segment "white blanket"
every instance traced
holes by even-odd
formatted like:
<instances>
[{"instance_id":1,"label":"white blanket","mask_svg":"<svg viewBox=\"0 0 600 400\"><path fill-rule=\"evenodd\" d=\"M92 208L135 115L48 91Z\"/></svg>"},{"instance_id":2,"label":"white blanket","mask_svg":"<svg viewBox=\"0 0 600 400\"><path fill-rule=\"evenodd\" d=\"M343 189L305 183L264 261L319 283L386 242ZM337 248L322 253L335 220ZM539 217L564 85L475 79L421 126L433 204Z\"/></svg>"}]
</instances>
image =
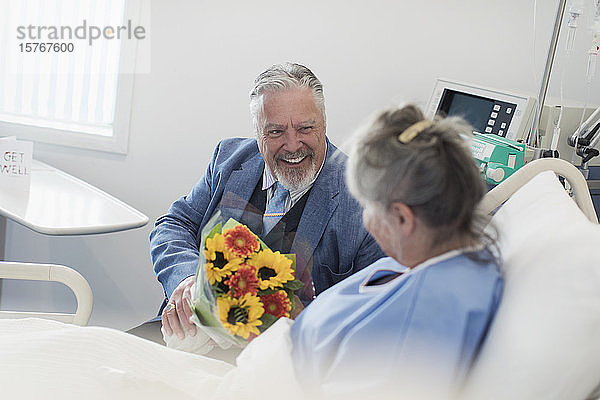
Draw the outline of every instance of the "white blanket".
<instances>
[{"instance_id":1,"label":"white blanket","mask_svg":"<svg viewBox=\"0 0 600 400\"><path fill-rule=\"evenodd\" d=\"M94 327L77 327L56 322L36 319L0 320L0 391L2 398L35 399L161 399L214 399L295 398L289 394L297 393L300 399L300 390L295 380L290 355L291 345L288 334L291 321L282 319L249 345L239 356L237 368L224 362L171 349L113 329Z\"/></svg>"}]
</instances>

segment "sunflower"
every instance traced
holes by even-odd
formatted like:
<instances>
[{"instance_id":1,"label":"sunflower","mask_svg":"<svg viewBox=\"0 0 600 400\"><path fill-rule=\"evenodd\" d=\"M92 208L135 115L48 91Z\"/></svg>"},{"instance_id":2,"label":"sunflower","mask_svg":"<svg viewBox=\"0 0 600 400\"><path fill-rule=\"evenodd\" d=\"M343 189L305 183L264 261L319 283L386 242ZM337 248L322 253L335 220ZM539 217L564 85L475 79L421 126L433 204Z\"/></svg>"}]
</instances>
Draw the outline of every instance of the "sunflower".
<instances>
[{"instance_id":1,"label":"sunflower","mask_svg":"<svg viewBox=\"0 0 600 400\"><path fill-rule=\"evenodd\" d=\"M243 262L243 259L238 257L227 250L225 244L225 240L223 235L217 233L213 238L207 238L205 246L206 248L204 252L206 260L205 267L210 284L213 285L217 282L221 282L223 278L230 275L233 271L237 270L239 265Z\"/></svg>"},{"instance_id":2,"label":"sunflower","mask_svg":"<svg viewBox=\"0 0 600 400\"><path fill-rule=\"evenodd\" d=\"M240 298L222 297L217 297L217 302L219 313L219 317L224 327L232 334L247 339L251 333L258 335L261 334L257 327L263 324L260 318L264 312L263 306L258 296L247 294Z\"/></svg>"},{"instance_id":3,"label":"sunflower","mask_svg":"<svg viewBox=\"0 0 600 400\"><path fill-rule=\"evenodd\" d=\"M250 258L247 263L254 266L257 270L257 274L260 282L260 290L272 289L280 287L285 283L294 279L292 266L292 260L283 255L278 251L275 253L268 249L264 249Z\"/></svg>"},{"instance_id":4,"label":"sunflower","mask_svg":"<svg viewBox=\"0 0 600 400\"><path fill-rule=\"evenodd\" d=\"M245 225L239 225L231 229L228 229L223 233L225 238L225 244L229 251L239 257L247 257L261 248L257 236L252 233Z\"/></svg>"},{"instance_id":5,"label":"sunflower","mask_svg":"<svg viewBox=\"0 0 600 400\"><path fill-rule=\"evenodd\" d=\"M274 293L260 296L261 301L263 305L265 312L266 313L273 315L278 318L285 317L289 317L291 309L291 303L285 291L281 290Z\"/></svg>"},{"instance_id":6,"label":"sunflower","mask_svg":"<svg viewBox=\"0 0 600 400\"><path fill-rule=\"evenodd\" d=\"M255 295L257 294L259 286L259 281L255 267L245 264L241 264L236 272L225 282L231 290L231 295L234 297L241 297L248 293Z\"/></svg>"}]
</instances>

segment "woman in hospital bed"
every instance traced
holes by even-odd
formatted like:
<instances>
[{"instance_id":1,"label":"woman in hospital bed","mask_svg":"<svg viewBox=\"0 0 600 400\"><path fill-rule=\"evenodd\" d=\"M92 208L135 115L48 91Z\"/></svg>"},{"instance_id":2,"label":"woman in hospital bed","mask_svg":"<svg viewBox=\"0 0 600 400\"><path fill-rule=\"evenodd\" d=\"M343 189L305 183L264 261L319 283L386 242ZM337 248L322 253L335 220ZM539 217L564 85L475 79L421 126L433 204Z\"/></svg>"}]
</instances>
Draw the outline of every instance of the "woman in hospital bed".
<instances>
[{"instance_id":1,"label":"woman in hospital bed","mask_svg":"<svg viewBox=\"0 0 600 400\"><path fill-rule=\"evenodd\" d=\"M293 322L282 319L247 346L238 358L237 366L191 354L169 349L115 330L95 327L84 328L33 319L0 321L0 391L16 398L177 398L303 398L307 396L373 398L377 396L448 397L461 382L477 354L499 303L503 285L498 258L492 242L482 232L474 210L484 192L480 176L461 133L471 131L456 119L426 121L417 107L407 106L382 112L361 136L351 156L348 171L351 190L364 206L364 222L388 256L323 293Z\"/></svg>"},{"instance_id":2,"label":"woman in hospital bed","mask_svg":"<svg viewBox=\"0 0 600 400\"><path fill-rule=\"evenodd\" d=\"M415 106L385 110L360 137L350 158L348 176L350 190L363 206L363 222L389 257L382 259L321 294L298 318L291 329L292 356L299 379L304 387L312 388L316 394L371 398L375 392L389 398L404 394L409 398L445 398L459 386L476 356L499 304L503 285L493 241L483 234L475 209L485 191L467 143L460 135L471 130L455 118L429 122Z\"/></svg>"}]
</instances>

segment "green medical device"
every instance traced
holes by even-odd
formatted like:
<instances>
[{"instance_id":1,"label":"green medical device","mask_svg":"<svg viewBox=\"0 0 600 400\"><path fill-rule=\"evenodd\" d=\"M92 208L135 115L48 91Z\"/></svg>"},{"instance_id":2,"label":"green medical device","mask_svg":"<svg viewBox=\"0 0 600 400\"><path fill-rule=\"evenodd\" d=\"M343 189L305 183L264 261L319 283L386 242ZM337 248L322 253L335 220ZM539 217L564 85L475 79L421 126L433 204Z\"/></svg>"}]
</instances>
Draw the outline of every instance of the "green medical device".
<instances>
[{"instance_id":1,"label":"green medical device","mask_svg":"<svg viewBox=\"0 0 600 400\"><path fill-rule=\"evenodd\" d=\"M438 79L435 86L427 107L426 115L432 120L436 115L447 116L457 116L467 121L472 127L474 136L473 145L473 156L487 183L498 184L511 175L524 164L526 146L522 143L529 132L533 120L536 100L532 97L510 92L442 79Z\"/></svg>"},{"instance_id":2,"label":"green medical device","mask_svg":"<svg viewBox=\"0 0 600 400\"><path fill-rule=\"evenodd\" d=\"M474 158L484 177L487 182L493 184L498 184L511 175L524 164L525 150L525 144L493 134L486 134L474 133L472 144L472 149Z\"/></svg>"}]
</instances>

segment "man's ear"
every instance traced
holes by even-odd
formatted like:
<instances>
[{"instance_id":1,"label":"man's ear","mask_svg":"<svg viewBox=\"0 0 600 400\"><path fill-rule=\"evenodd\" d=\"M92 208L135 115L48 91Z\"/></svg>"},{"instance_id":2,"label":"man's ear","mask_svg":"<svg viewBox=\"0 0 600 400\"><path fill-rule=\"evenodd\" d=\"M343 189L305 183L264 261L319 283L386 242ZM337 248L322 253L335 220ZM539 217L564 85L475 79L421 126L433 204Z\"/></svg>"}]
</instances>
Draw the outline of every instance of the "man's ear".
<instances>
[{"instance_id":1,"label":"man's ear","mask_svg":"<svg viewBox=\"0 0 600 400\"><path fill-rule=\"evenodd\" d=\"M404 234L410 234L415 231L416 225L416 218L414 213L410 207L405 204L401 202L394 202L391 206L391 212L395 219Z\"/></svg>"}]
</instances>

